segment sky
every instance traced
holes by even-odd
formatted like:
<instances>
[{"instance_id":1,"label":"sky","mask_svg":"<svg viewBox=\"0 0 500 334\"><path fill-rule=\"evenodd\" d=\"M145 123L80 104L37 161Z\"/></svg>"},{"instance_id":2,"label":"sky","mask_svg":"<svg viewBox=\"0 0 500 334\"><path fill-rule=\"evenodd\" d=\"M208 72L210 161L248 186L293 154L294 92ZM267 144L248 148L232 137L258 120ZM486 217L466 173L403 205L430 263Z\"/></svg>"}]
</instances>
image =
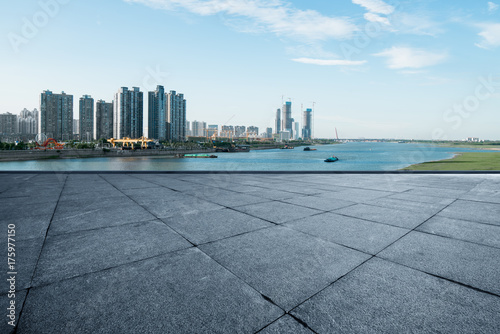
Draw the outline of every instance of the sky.
<instances>
[{"instance_id":1,"label":"sky","mask_svg":"<svg viewBox=\"0 0 500 334\"><path fill-rule=\"evenodd\" d=\"M340 138L460 139L468 137L500 140L500 2L460 0L453 1L309 0L33 0L0 2L0 112L18 113L24 108L39 108L39 95L44 90L74 94L74 115L78 117L78 99L88 93L95 99L111 101L120 87L140 87L145 94L144 111L147 118L147 93L158 85L184 94L187 101L187 119L222 125L255 125L261 128L274 127L275 110L285 101L292 101L292 117L302 122L301 109L314 108L314 136L333 139L336 127Z\"/></svg>"}]
</instances>

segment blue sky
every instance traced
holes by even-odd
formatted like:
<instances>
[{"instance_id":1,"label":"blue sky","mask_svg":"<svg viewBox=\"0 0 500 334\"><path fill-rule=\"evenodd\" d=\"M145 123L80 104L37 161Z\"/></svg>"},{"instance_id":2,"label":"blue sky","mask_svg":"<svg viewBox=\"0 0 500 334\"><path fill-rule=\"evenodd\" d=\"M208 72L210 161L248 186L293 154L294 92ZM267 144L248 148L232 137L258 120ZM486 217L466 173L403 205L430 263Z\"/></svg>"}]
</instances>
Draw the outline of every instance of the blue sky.
<instances>
[{"instance_id":1,"label":"blue sky","mask_svg":"<svg viewBox=\"0 0 500 334\"><path fill-rule=\"evenodd\" d=\"M188 101L188 120L203 120L210 124L272 126L275 112L283 99L291 99L293 117L301 120L301 107L310 109L315 101L315 136L333 138L336 127L343 138L379 138L460 139L471 136L487 139L500 139L500 1L455 1L307 0L286 1L282 0L43 0L1 3L0 36L0 112L18 113L21 109L38 107L39 94L46 89L73 94L77 113L78 97L88 93L96 99L111 100L120 86L140 86L145 93L161 83L167 89L184 93Z\"/></svg>"}]
</instances>

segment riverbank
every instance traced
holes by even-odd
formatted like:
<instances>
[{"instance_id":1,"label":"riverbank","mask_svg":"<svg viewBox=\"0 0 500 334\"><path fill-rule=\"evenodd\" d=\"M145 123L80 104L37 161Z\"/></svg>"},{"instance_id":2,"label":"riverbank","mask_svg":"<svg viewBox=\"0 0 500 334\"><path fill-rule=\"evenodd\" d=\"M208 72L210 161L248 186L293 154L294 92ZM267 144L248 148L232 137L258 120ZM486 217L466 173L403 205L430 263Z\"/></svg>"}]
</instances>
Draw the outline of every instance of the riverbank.
<instances>
[{"instance_id":1,"label":"riverbank","mask_svg":"<svg viewBox=\"0 0 500 334\"><path fill-rule=\"evenodd\" d=\"M126 150L112 149L108 150L96 149L65 149L61 150L34 150L0 151L0 162L37 160L60 159L77 159L88 158L131 157L159 156L164 157L173 157L178 154L184 154L211 153L216 151L212 149L180 150Z\"/></svg>"},{"instance_id":2,"label":"riverbank","mask_svg":"<svg viewBox=\"0 0 500 334\"><path fill-rule=\"evenodd\" d=\"M401 170L422 171L485 171L500 170L500 152L464 152L466 153L461 153L450 159L421 163L404 168Z\"/></svg>"}]
</instances>

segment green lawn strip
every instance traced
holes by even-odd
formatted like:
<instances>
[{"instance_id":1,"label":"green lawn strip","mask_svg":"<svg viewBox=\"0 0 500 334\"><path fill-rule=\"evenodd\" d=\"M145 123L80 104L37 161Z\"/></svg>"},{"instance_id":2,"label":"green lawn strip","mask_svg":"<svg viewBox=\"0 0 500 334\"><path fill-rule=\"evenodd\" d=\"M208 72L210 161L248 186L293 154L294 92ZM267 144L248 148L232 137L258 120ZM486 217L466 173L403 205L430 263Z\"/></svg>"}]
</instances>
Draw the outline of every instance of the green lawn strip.
<instances>
[{"instance_id":1,"label":"green lawn strip","mask_svg":"<svg viewBox=\"0 0 500 334\"><path fill-rule=\"evenodd\" d=\"M500 152L482 152L478 153L474 152L468 152L466 153L462 153L451 159L444 160L413 165L405 168L402 170L425 171L465 171L469 170L476 171L485 171L500 170Z\"/></svg>"}]
</instances>

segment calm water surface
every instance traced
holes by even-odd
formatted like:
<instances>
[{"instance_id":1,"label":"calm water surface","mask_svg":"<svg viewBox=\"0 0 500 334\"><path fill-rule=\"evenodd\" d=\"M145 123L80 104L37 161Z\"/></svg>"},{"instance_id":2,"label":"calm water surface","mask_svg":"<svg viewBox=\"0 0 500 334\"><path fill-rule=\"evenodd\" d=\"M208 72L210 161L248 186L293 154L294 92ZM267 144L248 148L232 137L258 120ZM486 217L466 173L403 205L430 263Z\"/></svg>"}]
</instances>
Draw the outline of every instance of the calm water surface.
<instances>
[{"instance_id":1,"label":"calm water surface","mask_svg":"<svg viewBox=\"0 0 500 334\"><path fill-rule=\"evenodd\" d=\"M89 171L93 170L110 171L219 171L227 170L268 171L387 171L400 169L413 164L451 158L458 152L477 152L477 150L458 148L451 148L420 144L378 143L354 142L345 144L316 146L317 151L304 152L302 147L297 147L292 150L282 150L278 149L253 151L246 153L216 153L219 159L180 159L155 157L99 158L46 160L11 162L0 162L0 170L39 170L62 171ZM341 159L334 163L325 163L324 160L333 154Z\"/></svg>"}]
</instances>

